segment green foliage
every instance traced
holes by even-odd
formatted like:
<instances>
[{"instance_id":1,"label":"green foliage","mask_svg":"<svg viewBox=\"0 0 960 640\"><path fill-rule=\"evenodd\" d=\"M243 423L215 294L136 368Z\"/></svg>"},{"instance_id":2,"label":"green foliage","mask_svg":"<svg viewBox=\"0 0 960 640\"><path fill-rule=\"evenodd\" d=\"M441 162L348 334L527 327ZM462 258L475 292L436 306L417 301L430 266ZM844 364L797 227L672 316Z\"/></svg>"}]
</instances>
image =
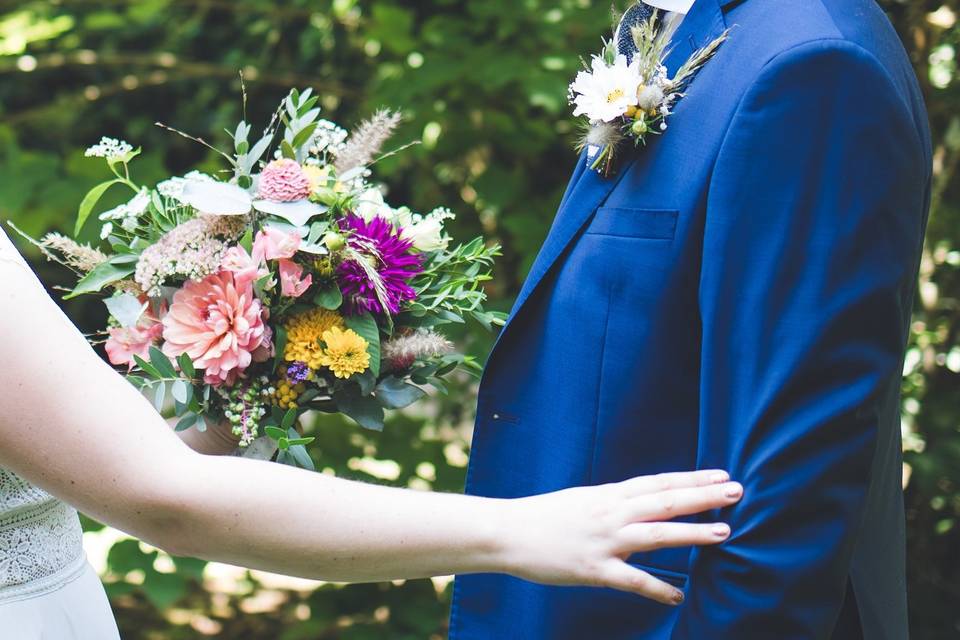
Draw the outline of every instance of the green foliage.
<instances>
[{"instance_id":1,"label":"green foliage","mask_svg":"<svg viewBox=\"0 0 960 640\"><path fill-rule=\"evenodd\" d=\"M447 225L457 240L482 234L501 252L494 279L483 283L498 311L507 310L544 237L575 160L570 150L575 134L566 101L566 84L609 27L609 2L597 0L505 2L501 0L289 0L281 3L258 0L119 0L107 3L25 1L0 5L0 123L0 214L34 237L54 228L69 232L90 185L127 177L123 169L83 159L83 150L107 134L149 150L136 160L137 179L145 184L194 168L216 172L223 160L206 147L153 125L157 121L194 133L217 132L208 143L247 155L235 170L242 177L269 145L259 132L235 128L235 122L268 122L290 86L314 87L314 94L292 96L286 153L296 153L297 133L311 126L311 110L348 126L380 107L403 109L405 119L395 139L422 143L406 153L385 158L376 167L390 189L389 198L428 212L437 203L451 203L459 217ZM930 109L936 161L933 208L904 388L905 451L910 473L907 492L913 638L928 640L956 637L960 624L960 279L960 82L956 77L959 0L882 0L914 60ZM173 558L173 574L161 553L124 540L112 549L106 578L125 638L196 638L200 627L226 638L381 638L418 640L444 637L449 590L438 593L429 581L343 587L326 584L311 592L288 591L266 612L254 614L250 601L271 590L250 574L232 592L212 599L204 590L200 562ZM415 416L393 411L383 433L357 429L349 420L322 414L303 436L318 438L310 448L316 468L364 480L448 491L461 490L474 384L463 375L442 376L447 363L426 364L411 381L418 386L453 387L450 396L436 395ZM471 283L446 282L431 301L459 316L469 315ZM482 362L492 338L472 322L444 328ZM64 303L85 332L102 326L105 311L99 301L78 299ZM129 199L128 190L109 188L84 215L94 216ZM72 279L60 266L34 261L43 281L62 285ZM177 212L155 202L150 210L159 231L172 226ZM378 392L399 405L408 389L391 384ZM165 381L143 380L175 397L190 393ZM101 286L129 265L117 264L88 285ZM383 408L376 402L357 413L376 418ZM86 224L83 239L95 243L97 225ZM301 437L283 429L289 452ZM238 70L244 73L246 101L232 99L242 94ZM492 314L480 321L496 323L503 317Z\"/></svg>"}]
</instances>

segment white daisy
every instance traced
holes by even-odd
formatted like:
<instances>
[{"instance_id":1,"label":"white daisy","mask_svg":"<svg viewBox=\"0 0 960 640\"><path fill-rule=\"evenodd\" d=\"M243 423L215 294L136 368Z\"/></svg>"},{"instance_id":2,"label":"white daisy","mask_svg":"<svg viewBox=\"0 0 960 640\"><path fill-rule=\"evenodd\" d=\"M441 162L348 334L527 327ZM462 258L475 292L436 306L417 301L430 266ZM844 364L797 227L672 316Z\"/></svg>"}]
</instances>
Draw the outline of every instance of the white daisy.
<instances>
[{"instance_id":1,"label":"white daisy","mask_svg":"<svg viewBox=\"0 0 960 640\"><path fill-rule=\"evenodd\" d=\"M639 58L628 64L627 59L624 55L617 55L612 65L607 65L601 57L595 55L592 61L592 71L580 71L570 88L574 96L575 116L585 115L593 122L610 122L625 114L628 108L638 104L637 90L643 80L639 68Z\"/></svg>"}]
</instances>

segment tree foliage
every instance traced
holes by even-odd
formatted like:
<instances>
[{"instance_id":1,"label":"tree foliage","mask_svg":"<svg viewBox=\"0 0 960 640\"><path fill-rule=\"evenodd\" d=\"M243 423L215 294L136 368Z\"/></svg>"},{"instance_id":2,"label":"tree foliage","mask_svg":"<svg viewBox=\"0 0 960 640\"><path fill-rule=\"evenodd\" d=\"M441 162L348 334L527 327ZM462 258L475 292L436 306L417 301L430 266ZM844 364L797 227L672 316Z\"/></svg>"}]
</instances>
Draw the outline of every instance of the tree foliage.
<instances>
[{"instance_id":1,"label":"tree foliage","mask_svg":"<svg viewBox=\"0 0 960 640\"><path fill-rule=\"evenodd\" d=\"M382 171L395 198L429 210L439 203L450 204L460 215L452 228L459 239L482 233L506 247L490 289L499 309L507 309L547 230L575 159L570 150L574 135L566 102L566 83L609 25L610 7L606 0L431 0L129 0L0 1L0 214L32 234L56 228L69 233L81 197L92 185L109 178L98 163L84 161L82 150L104 135L121 137L147 150L137 166L145 180L199 166L215 170L218 160L204 148L153 125L158 121L206 138L217 146L230 146L224 129L242 113L239 71L246 82L248 120L265 120L290 86L312 86L321 93L325 117L350 125L379 107L402 109L405 118L397 140L421 142L418 148L383 161ZM960 379L960 194L955 180L960 153L960 84L956 79L959 0L882 0L914 62L929 105L936 155L933 208L904 383L904 444L907 460L910 594L915 639L954 638L960 629ZM112 548L106 577L126 638L187 638L219 631L220 637L333 638L442 638L449 590L437 591L429 581L275 592L251 576L233 595L205 593L201 561L167 558L126 539ZM447 398L437 397L428 415L396 415L384 434L366 434L338 421L319 422L317 466L347 476L448 491L462 488L473 386L466 381ZM85 329L101 324L103 310L70 300L67 311ZM70 279L58 267L35 262L46 282L64 284ZM481 360L491 344L489 335L461 335ZM100 207L116 205L107 192Z\"/></svg>"}]
</instances>

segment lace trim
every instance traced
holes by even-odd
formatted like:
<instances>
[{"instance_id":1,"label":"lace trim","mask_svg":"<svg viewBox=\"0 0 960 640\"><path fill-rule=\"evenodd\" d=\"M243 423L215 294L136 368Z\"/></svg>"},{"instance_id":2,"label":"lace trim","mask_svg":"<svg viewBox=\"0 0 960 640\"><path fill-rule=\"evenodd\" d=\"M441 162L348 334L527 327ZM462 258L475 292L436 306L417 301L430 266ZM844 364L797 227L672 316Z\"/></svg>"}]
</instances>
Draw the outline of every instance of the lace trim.
<instances>
[{"instance_id":1,"label":"lace trim","mask_svg":"<svg viewBox=\"0 0 960 640\"><path fill-rule=\"evenodd\" d=\"M82 576L87 567L87 557L82 553L77 559L56 573L23 584L0 587L0 605L6 604L17 601L35 598L56 591Z\"/></svg>"},{"instance_id":2,"label":"lace trim","mask_svg":"<svg viewBox=\"0 0 960 640\"><path fill-rule=\"evenodd\" d=\"M52 498L38 504L26 504L9 511L0 511L0 594L10 587L29 584L39 580L62 581L64 571L83 557L82 530L75 510L67 505Z\"/></svg>"}]
</instances>

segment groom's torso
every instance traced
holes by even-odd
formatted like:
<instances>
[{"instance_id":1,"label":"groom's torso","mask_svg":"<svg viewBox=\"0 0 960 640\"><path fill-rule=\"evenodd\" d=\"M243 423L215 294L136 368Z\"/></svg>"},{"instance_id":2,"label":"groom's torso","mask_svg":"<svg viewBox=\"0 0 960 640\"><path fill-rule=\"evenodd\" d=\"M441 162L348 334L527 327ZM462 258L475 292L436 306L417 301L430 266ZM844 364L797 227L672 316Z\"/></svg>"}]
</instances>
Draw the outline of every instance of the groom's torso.
<instances>
[{"instance_id":1,"label":"groom's torso","mask_svg":"<svg viewBox=\"0 0 960 640\"><path fill-rule=\"evenodd\" d=\"M890 70L906 103L921 109L908 65L895 36L879 9L870 0L744 0L739 3L699 0L673 37L677 47L669 65L674 70L691 52L731 26L730 38L695 80L669 120L669 129L639 150L613 178L603 179L580 162L553 226L488 365L480 395L467 492L488 496L517 497L578 485L619 481L632 476L696 468L698 448L700 337L698 288L707 196L718 153L741 100L768 60L796 45L816 40L844 39L865 48ZM499 638L549 639L588 638L657 640L669 637L675 611L646 600L605 590L541 587L508 577L472 576L458 579L451 622L451 639L472 640ZM661 578L683 585L689 557L687 548L638 554L630 560ZM743 205L750 207L750 193L744 193Z\"/></svg>"}]
</instances>

